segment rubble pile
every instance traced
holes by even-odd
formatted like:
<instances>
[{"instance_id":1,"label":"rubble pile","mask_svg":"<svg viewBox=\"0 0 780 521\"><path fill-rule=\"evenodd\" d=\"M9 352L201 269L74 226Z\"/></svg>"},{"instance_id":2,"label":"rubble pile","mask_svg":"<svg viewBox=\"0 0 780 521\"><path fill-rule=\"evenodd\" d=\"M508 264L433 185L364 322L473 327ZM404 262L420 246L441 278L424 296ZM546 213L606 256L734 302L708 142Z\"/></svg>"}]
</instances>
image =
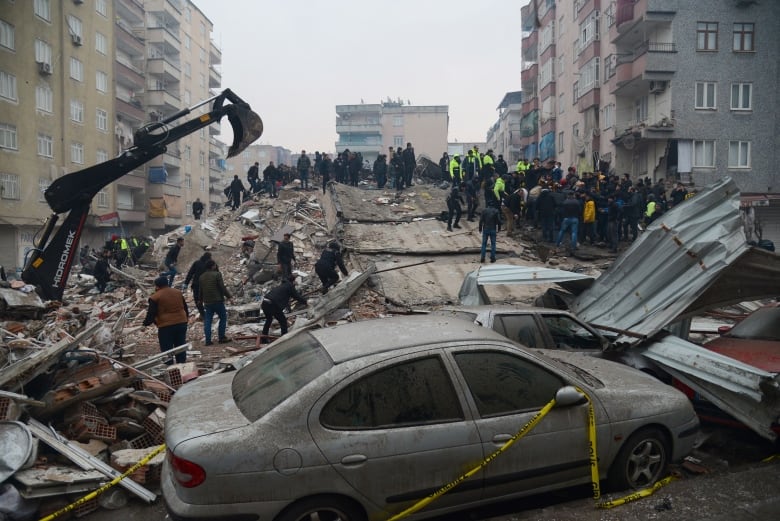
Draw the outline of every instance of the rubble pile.
<instances>
[{"instance_id":1,"label":"rubble pile","mask_svg":"<svg viewBox=\"0 0 780 521\"><path fill-rule=\"evenodd\" d=\"M81 497L118 477L162 445L166 408L178 387L202 374L231 370L234 356L262 347L260 340L263 316L260 305L264 294L278 283L276 245L285 233L291 233L295 247L298 290L310 300L306 307L292 307L288 316L293 328L381 316L386 311L383 299L367 290L347 305L373 271L355 272L326 297L319 293L320 283L312 268L323 248L333 239L318 192L283 190L278 199L254 197L234 212L226 209L211 217L157 237L154 244L134 266L112 267L112 277L104 294L97 291L93 277L73 269L62 302L43 302L31 287L15 280L0 286L0 428L4 433L0 468L9 470L0 476L0 519L31 519L52 514L67 506L77 518L100 508L120 508L133 496L150 503L157 497L163 454L158 454L106 492L73 506ZM190 292L186 292L190 313L188 344L160 354L155 327L143 328L148 296L154 291L153 281L163 271L162 260L177 237L186 239L178 260L175 287L181 288L190 265L210 250L233 297L228 304L230 345L204 346L202 326ZM180 350L187 350L188 363L167 365Z\"/></svg>"}]
</instances>

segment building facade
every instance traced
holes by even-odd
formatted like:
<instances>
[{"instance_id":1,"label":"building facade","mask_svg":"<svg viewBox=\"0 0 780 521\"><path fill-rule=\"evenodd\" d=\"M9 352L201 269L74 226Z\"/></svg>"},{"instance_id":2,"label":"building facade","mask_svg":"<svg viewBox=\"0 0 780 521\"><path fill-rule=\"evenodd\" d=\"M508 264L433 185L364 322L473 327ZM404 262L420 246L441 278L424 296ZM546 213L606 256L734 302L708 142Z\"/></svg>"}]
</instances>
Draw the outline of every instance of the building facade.
<instances>
[{"instance_id":1,"label":"building facade","mask_svg":"<svg viewBox=\"0 0 780 521\"><path fill-rule=\"evenodd\" d=\"M4 3L0 16L0 262L9 272L20 271L37 232L51 213L42 193L56 178L108 160L133 145L133 133L139 128L207 98L218 91L222 80L217 68L222 56L210 38L212 23L192 2L185 0L95 0L91 2L34 0ZM191 219L191 203L198 197L207 207L222 200L210 187L222 184L224 148L215 138L220 126L214 125L173 144L165 154L104 188L94 199L81 242L98 248L113 233L128 235L167 231ZM209 109L207 104L191 117Z\"/></svg>"},{"instance_id":2,"label":"building facade","mask_svg":"<svg viewBox=\"0 0 780 521\"><path fill-rule=\"evenodd\" d=\"M520 126L522 118L522 91L507 92L497 108L499 112L499 119L488 132L486 143L487 149L492 149L497 157L501 154L508 163L513 164L517 162L522 154Z\"/></svg>"},{"instance_id":3,"label":"building facade","mask_svg":"<svg viewBox=\"0 0 780 521\"><path fill-rule=\"evenodd\" d=\"M378 104L336 105L336 130L338 137L335 147L338 152L348 149L352 152L360 152L371 165L380 153L386 153L389 147L406 147L406 143L412 143L417 156L424 155L436 161L447 148L447 140L449 119L447 106L417 106L389 101Z\"/></svg>"},{"instance_id":4,"label":"building facade","mask_svg":"<svg viewBox=\"0 0 780 521\"><path fill-rule=\"evenodd\" d=\"M676 0L577 0L570 2L535 0L522 8L522 119L520 125L522 155L528 158L555 159L582 172L599 169L638 177L677 179L695 189L727 176L734 178L743 195L743 205L754 213L766 238L780 241L780 190L776 168L780 152L777 80L780 76L777 55L780 37L775 29L780 23L780 2L758 2L754 0L711 0L703 10L699 2Z\"/></svg>"}]
</instances>

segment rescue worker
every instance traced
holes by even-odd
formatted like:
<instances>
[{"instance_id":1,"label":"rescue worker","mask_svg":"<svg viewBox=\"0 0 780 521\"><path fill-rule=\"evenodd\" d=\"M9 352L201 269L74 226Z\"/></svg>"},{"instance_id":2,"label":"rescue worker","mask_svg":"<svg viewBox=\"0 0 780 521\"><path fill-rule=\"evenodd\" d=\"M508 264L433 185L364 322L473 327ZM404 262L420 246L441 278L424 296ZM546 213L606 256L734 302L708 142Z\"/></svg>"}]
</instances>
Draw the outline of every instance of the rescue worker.
<instances>
[{"instance_id":1,"label":"rescue worker","mask_svg":"<svg viewBox=\"0 0 780 521\"><path fill-rule=\"evenodd\" d=\"M95 264L93 270L93 274L96 280L96 287L100 293L104 292L111 275L110 270L110 251L104 249L100 257Z\"/></svg>"},{"instance_id":2,"label":"rescue worker","mask_svg":"<svg viewBox=\"0 0 780 521\"><path fill-rule=\"evenodd\" d=\"M458 224L462 214L462 209L461 205L463 202L461 194L461 186L456 186L451 189L450 195L447 197L448 217L448 222L447 231L453 231L453 228L460 228L462 227ZM454 225L453 222L453 217L454 219Z\"/></svg>"},{"instance_id":3,"label":"rescue worker","mask_svg":"<svg viewBox=\"0 0 780 521\"><path fill-rule=\"evenodd\" d=\"M183 291L186 292L189 285L191 284L192 294L197 308L199 312L199 316L201 320L204 318L205 314L203 303L200 297L200 277L206 270L206 266L208 262L212 258L212 254L209 252L205 252L201 257L192 263L187 273L183 287Z\"/></svg>"},{"instance_id":4,"label":"rescue worker","mask_svg":"<svg viewBox=\"0 0 780 521\"><path fill-rule=\"evenodd\" d=\"M292 276L292 262L296 260L295 256L293 243L291 241L291 233L283 233L283 240L278 244L277 257L277 261L282 279L290 279Z\"/></svg>"},{"instance_id":5,"label":"rescue worker","mask_svg":"<svg viewBox=\"0 0 780 521\"><path fill-rule=\"evenodd\" d=\"M215 312L219 318L218 335L218 339L219 343L229 343L231 339L226 336L227 320L227 314L225 303L232 296L226 288L221 274L218 270L217 264L213 259L206 262L205 271L200 277L199 282L199 289L200 299L203 303L204 309L204 325L205 345L212 345L211 337L213 317Z\"/></svg>"},{"instance_id":6,"label":"rescue worker","mask_svg":"<svg viewBox=\"0 0 780 521\"><path fill-rule=\"evenodd\" d=\"M268 334L274 318L279 322L282 337L288 332L288 323L284 310L289 306L291 297L295 299L301 304L306 305L307 301L303 296L299 294L294 284L295 278L295 274L289 279L283 279L280 285L270 290L264 297L262 301L261 307L266 319L263 327L261 343L269 343Z\"/></svg>"},{"instance_id":7,"label":"rescue worker","mask_svg":"<svg viewBox=\"0 0 780 521\"><path fill-rule=\"evenodd\" d=\"M158 337L161 353L186 343L186 339L188 320L188 309L183 294L178 290L169 286L167 277L161 276L154 281L156 291L148 300L149 305L146 317L143 322L143 326L148 326L155 322L158 329ZM186 350L175 354L176 363L186 363ZM168 360L166 364L171 365L173 360Z\"/></svg>"},{"instance_id":8,"label":"rescue worker","mask_svg":"<svg viewBox=\"0 0 780 521\"><path fill-rule=\"evenodd\" d=\"M452 187L459 186L461 182L462 178L460 159L459 155L456 153L450 161L449 166L449 173L451 185Z\"/></svg>"},{"instance_id":9,"label":"rescue worker","mask_svg":"<svg viewBox=\"0 0 780 521\"><path fill-rule=\"evenodd\" d=\"M178 256L184 243L184 239L180 237L176 241L174 245L170 248L165 257L164 264L168 271L161 274L161 276L168 276L168 285L172 287L177 272L176 265L178 260Z\"/></svg>"},{"instance_id":10,"label":"rescue worker","mask_svg":"<svg viewBox=\"0 0 780 521\"><path fill-rule=\"evenodd\" d=\"M123 237L117 237L114 242L115 242L115 265L117 269L121 269L124 263L126 262L129 255L129 245L127 239Z\"/></svg>"},{"instance_id":11,"label":"rescue worker","mask_svg":"<svg viewBox=\"0 0 780 521\"><path fill-rule=\"evenodd\" d=\"M347 276L348 272L343 262L340 250L340 246L336 241L332 241L322 253L320 258L315 264L315 271L322 283L321 293L326 294L328 289L339 282L339 277L335 270L337 266L343 275Z\"/></svg>"}]
</instances>

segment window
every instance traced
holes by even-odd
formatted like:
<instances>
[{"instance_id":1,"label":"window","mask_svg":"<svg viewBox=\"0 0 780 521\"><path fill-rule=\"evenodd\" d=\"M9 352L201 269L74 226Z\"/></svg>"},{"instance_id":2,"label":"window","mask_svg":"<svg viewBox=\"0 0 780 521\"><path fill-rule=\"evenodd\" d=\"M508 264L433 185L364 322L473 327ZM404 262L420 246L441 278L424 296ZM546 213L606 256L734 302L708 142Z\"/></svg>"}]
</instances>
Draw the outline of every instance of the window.
<instances>
[{"instance_id":1,"label":"window","mask_svg":"<svg viewBox=\"0 0 780 521\"><path fill-rule=\"evenodd\" d=\"M634 115L636 123L640 123L646 121L648 117L648 96L643 96L643 97L635 99L634 104Z\"/></svg>"},{"instance_id":2,"label":"window","mask_svg":"<svg viewBox=\"0 0 780 521\"><path fill-rule=\"evenodd\" d=\"M35 61L42 63L52 64L52 49L50 45L42 40L36 39L35 42Z\"/></svg>"},{"instance_id":3,"label":"window","mask_svg":"<svg viewBox=\"0 0 780 521\"><path fill-rule=\"evenodd\" d=\"M191 159L191 147L190 145L186 145L184 146L183 159L184 159L188 161Z\"/></svg>"},{"instance_id":4,"label":"window","mask_svg":"<svg viewBox=\"0 0 780 521\"><path fill-rule=\"evenodd\" d=\"M394 127L398 127L403 126L403 116L393 116L393 125Z\"/></svg>"},{"instance_id":5,"label":"window","mask_svg":"<svg viewBox=\"0 0 780 521\"><path fill-rule=\"evenodd\" d=\"M204 151L200 151L199 154L199 165L205 166L206 164L206 154Z\"/></svg>"},{"instance_id":6,"label":"window","mask_svg":"<svg viewBox=\"0 0 780 521\"><path fill-rule=\"evenodd\" d=\"M199 73L199 87L204 88L205 88L206 84L206 79L205 74L201 73Z\"/></svg>"},{"instance_id":7,"label":"window","mask_svg":"<svg viewBox=\"0 0 780 521\"><path fill-rule=\"evenodd\" d=\"M395 427L462 420L464 416L451 381L441 360L437 357L429 357L381 369L350 384L335 395L324 407L320 416L321 423L328 428L347 429L365 429Z\"/></svg>"},{"instance_id":8,"label":"window","mask_svg":"<svg viewBox=\"0 0 780 521\"><path fill-rule=\"evenodd\" d=\"M404 146L403 145L403 136L394 136L393 139L393 143L394 147Z\"/></svg>"},{"instance_id":9,"label":"window","mask_svg":"<svg viewBox=\"0 0 780 521\"><path fill-rule=\"evenodd\" d=\"M108 118L107 111L103 109L98 108L96 111L96 127L98 130L106 132L108 129Z\"/></svg>"},{"instance_id":10,"label":"window","mask_svg":"<svg viewBox=\"0 0 780 521\"><path fill-rule=\"evenodd\" d=\"M96 197L97 207L102 208L107 208L109 205L109 195L107 189L103 188L98 192Z\"/></svg>"},{"instance_id":11,"label":"window","mask_svg":"<svg viewBox=\"0 0 780 521\"><path fill-rule=\"evenodd\" d=\"M715 140L710 140L696 141L696 139L693 143L694 150L693 167L714 168L715 164L714 158L715 158Z\"/></svg>"},{"instance_id":12,"label":"window","mask_svg":"<svg viewBox=\"0 0 780 521\"><path fill-rule=\"evenodd\" d=\"M557 76L559 77L563 74L564 70L564 65L565 61L564 60L565 57L566 56L562 55L557 58L557 65L556 63L557 70Z\"/></svg>"},{"instance_id":13,"label":"window","mask_svg":"<svg viewBox=\"0 0 780 521\"><path fill-rule=\"evenodd\" d=\"M201 48L199 52L199 59L201 63L205 63L206 61L206 57L204 49Z\"/></svg>"},{"instance_id":14,"label":"window","mask_svg":"<svg viewBox=\"0 0 780 521\"><path fill-rule=\"evenodd\" d=\"M717 37L718 23L708 22L697 22L697 51L712 51L717 50Z\"/></svg>"},{"instance_id":15,"label":"window","mask_svg":"<svg viewBox=\"0 0 780 521\"><path fill-rule=\"evenodd\" d=\"M539 72L539 87L540 89L544 87L553 81L554 72L553 67L554 61L551 59L541 65Z\"/></svg>"},{"instance_id":16,"label":"window","mask_svg":"<svg viewBox=\"0 0 780 521\"><path fill-rule=\"evenodd\" d=\"M554 21L542 28L539 34L539 40L538 53L539 55L553 43L555 38L554 33Z\"/></svg>"},{"instance_id":17,"label":"window","mask_svg":"<svg viewBox=\"0 0 780 521\"><path fill-rule=\"evenodd\" d=\"M549 96L543 100L541 110L540 116L540 120L543 122L553 119L555 119L555 102L556 98L553 96Z\"/></svg>"},{"instance_id":18,"label":"window","mask_svg":"<svg viewBox=\"0 0 780 521\"><path fill-rule=\"evenodd\" d=\"M205 192L206 190L206 179L201 177L199 180L199 184L200 192Z\"/></svg>"},{"instance_id":19,"label":"window","mask_svg":"<svg viewBox=\"0 0 780 521\"><path fill-rule=\"evenodd\" d=\"M191 216L193 215L192 210L192 201L185 201L185 216Z\"/></svg>"},{"instance_id":20,"label":"window","mask_svg":"<svg viewBox=\"0 0 780 521\"><path fill-rule=\"evenodd\" d=\"M68 15L68 28L71 35L72 36L81 38L83 35L83 28L82 21L78 18L72 15Z\"/></svg>"},{"instance_id":21,"label":"window","mask_svg":"<svg viewBox=\"0 0 780 521\"><path fill-rule=\"evenodd\" d=\"M733 27L733 51L740 52L750 52L755 50L754 45L754 23L735 23Z\"/></svg>"},{"instance_id":22,"label":"window","mask_svg":"<svg viewBox=\"0 0 780 521\"><path fill-rule=\"evenodd\" d=\"M17 150L18 145L17 142L17 128L15 125L4 123L0 123L0 148L6 149Z\"/></svg>"},{"instance_id":23,"label":"window","mask_svg":"<svg viewBox=\"0 0 780 521\"><path fill-rule=\"evenodd\" d=\"M108 160L108 152L102 149L100 149L96 151L96 159L97 163L102 163Z\"/></svg>"},{"instance_id":24,"label":"window","mask_svg":"<svg viewBox=\"0 0 780 521\"><path fill-rule=\"evenodd\" d=\"M44 112L51 113L53 112L53 92L49 85L45 84L36 86L36 109Z\"/></svg>"},{"instance_id":25,"label":"window","mask_svg":"<svg viewBox=\"0 0 780 521\"><path fill-rule=\"evenodd\" d=\"M600 338L581 324L564 315L548 314L550 315L542 315L542 319L546 326L554 342L556 349L571 349L576 350L580 349L601 351L603 347Z\"/></svg>"},{"instance_id":26,"label":"window","mask_svg":"<svg viewBox=\"0 0 780 521\"><path fill-rule=\"evenodd\" d=\"M186 49L190 49L191 45L191 40L189 35L187 34L185 34L183 38L184 46Z\"/></svg>"},{"instance_id":27,"label":"window","mask_svg":"<svg viewBox=\"0 0 780 521\"><path fill-rule=\"evenodd\" d=\"M51 21L51 4L50 0L34 0L34 14L40 18L46 21Z\"/></svg>"},{"instance_id":28,"label":"window","mask_svg":"<svg viewBox=\"0 0 780 521\"><path fill-rule=\"evenodd\" d=\"M78 81L83 81L84 75L84 70L83 63L79 60L74 57L71 57L70 62L70 77Z\"/></svg>"},{"instance_id":29,"label":"window","mask_svg":"<svg viewBox=\"0 0 780 521\"><path fill-rule=\"evenodd\" d=\"M106 36L100 32L96 32L95 39L95 47L97 52L103 55L107 55L108 45L108 41Z\"/></svg>"},{"instance_id":30,"label":"window","mask_svg":"<svg viewBox=\"0 0 780 521\"><path fill-rule=\"evenodd\" d=\"M202 37L205 37L207 32L205 23L202 20L200 23L200 33Z\"/></svg>"},{"instance_id":31,"label":"window","mask_svg":"<svg viewBox=\"0 0 780 521\"><path fill-rule=\"evenodd\" d=\"M592 42L599 39L599 12L595 9L583 22L580 26L579 31L579 46L578 53L585 49Z\"/></svg>"},{"instance_id":32,"label":"window","mask_svg":"<svg viewBox=\"0 0 780 521\"><path fill-rule=\"evenodd\" d=\"M574 82L572 88L572 93L573 99L572 104L576 104L576 103L579 98L579 86L578 82Z\"/></svg>"},{"instance_id":33,"label":"window","mask_svg":"<svg viewBox=\"0 0 780 521\"><path fill-rule=\"evenodd\" d=\"M742 111L752 110L752 84L748 83L735 83L731 85L731 100L730 104L731 110Z\"/></svg>"},{"instance_id":34,"label":"window","mask_svg":"<svg viewBox=\"0 0 780 521\"><path fill-rule=\"evenodd\" d=\"M184 65L184 73L187 78L190 78L191 76L191 65L189 62L185 62Z\"/></svg>"},{"instance_id":35,"label":"window","mask_svg":"<svg viewBox=\"0 0 780 521\"><path fill-rule=\"evenodd\" d=\"M564 133L559 131L558 136L558 142L557 153L560 153L559 154L564 152Z\"/></svg>"},{"instance_id":36,"label":"window","mask_svg":"<svg viewBox=\"0 0 780 521\"><path fill-rule=\"evenodd\" d=\"M10 50L15 50L15 30L14 26L3 20L0 20L0 46L4 47Z\"/></svg>"},{"instance_id":37,"label":"window","mask_svg":"<svg viewBox=\"0 0 780 521\"><path fill-rule=\"evenodd\" d=\"M695 89L695 109L703 109L714 110L716 107L716 83L712 82L696 82Z\"/></svg>"},{"instance_id":38,"label":"window","mask_svg":"<svg viewBox=\"0 0 780 521\"><path fill-rule=\"evenodd\" d=\"M521 411L531 411L540 409L549 402L564 383L558 376L524 359L509 353L501 352L471 352L455 354L455 360L464 377L478 409L480 416L485 417L511 414ZM500 382L501 392L496 392L496 382Z\"/></svg>"},{"instance_id":39,"label":"window","mask_svg":"<svg viewBox=\"0 0 780 521\"><path fill-rule=\"evenodd\" d=\"M565 93L560 93L558 97L558 114L563 114L564 112L564 99Z\"/></svg>"},{"instance_id":40,"label":"window","mask_svg":"<svg viewBox=\"0 0 780 521\"><path fill-rule=\"evenodd\" d=\"M0 173L0 197L3 199L9 199L16 200L20 199L20 179L18 175L4 173Z\"/></svg>"},{"instance_id":41,"label":"window","mask_svg":"<svg viewBox=\"0 0 780 521\"><path fill-rule=\"evenodd\" d=\"M108 90L108 75L104 72L100 71L96 71L96 88L99 92L106 93Z\"/></svg>"},{"instance_id":42,"label":"window","mask_svg":"<svg viewBox=\"0 0 780 521\"><path fill-rule=\"evenodd\" d=\"M183 99L185 106L189 106L191 102L191 94L189 90L185 89L183 95Z\"/></svg>"},{"instance_id":43,"label":"window","mask_svg":"<svg viewBox=\"0 0 780 521\"><path fill-rule=\"evenodd\" d=\"M0 97L13 101L17 101L17 93L16 76L0 70Z\"/></svg>"},{"instance_id":44,"label":"window","mask_svg":"<svg viewBox=\"0 0 780 521\"><path fill-rule=\"evenodd\" d=\"M72 121L79 123L84 123L84 106L82 102L78 100L71 100L70 105L70 116Z\"/></svg>"},{"instance_id":45,"label":"window","mask_svg":"<svg viewBox=\"0 0 780 521\"><path fill-rule=\"evenodd\" d=\"M53 140L52 136L38 133L37 138L37 154L42 157L53 158Z\"/></svg>"},{"instance_id":46,"label":"window","mask_svg":"<svg viewBox=\"0 0 780 521\"><path fill-rule=\"evenodd\" d=\"M579 123L576 123L572 125L572 135L575 136L579 136Z\"/></svg>"},{"instance_id":47,"label":"window","mask_svg":"<svg viewBox=\"0 0 780 521\"><path fill-rule=\"evenodd\" d=\"M580 77L578 81L578 89L579 97L591 90L599 87L600 73L600 57L595 57L585 64L580 70Z\"/></svg>"},{"instance_id":48,"label":"window","mask_svg":"<svg viewBox=\"0 0 780 521\"><path fill-rule=\"evenodd\" d=\"M78 164L84 164L84 149L83 144L79 143L71 143L71 162Z\"/></svg>"},{"instance_id":49,"label":"window","mask_svg":"<svg viewBox=\"0 0 780 521\"><path fill-rule=\"evenodd\" d=\"M192 187L192 179L190 174L185 174L184 185L186 189L191 189Z\"/></svg>"},{"instance_id":50,"label":"window","mask_svg":"<svg viewBox=\"0 0 780 521\"><path fill-rule=\"evenodd\" d=\"M604 124L603 128L608 129L614 126L615 122L615 111L616 107L615 104L606 104L603 109L603 115L602 120Z\"/></svg>"},{"instance_id":51,"label":"window","mask_svg":"<svg viewBox=\"0 0 780 521\"><path fill-rule=\"evenodd\" d=\"M184 15L185 19L187 22L191 22L191 9L188 7L186 7L184 11Z\"/></svg>"},{"instance_id":52,"label":"window","mask_svg":"<svg viewBox=\"0 0 780 521\"><path fill-rule=\"evenodd\" d=\"M728 168L750 168L750 141L729 141L728 160Z\"/></svg>"},{"instance_id":53,"label":"window","mask_svg":"<svg viewBox=\"0 0 780 521\"><path fill-rule=\"evenodd\" d=\"M51 183L49 179L43 178L39 178L39 193L38 202L46 202L45 198L44 193Z\"/></svg>"},{"instance_id":54,"label":"window","mask_svg":"<svg viewBox=\"0 0 780 521\"><path fill-rule=\"evenodd\" d=\"M96 12L103 16L103 17L107 17L108 10L107 9L107 0L96 0L95 4Z\"/></svg>"}]
</instances>

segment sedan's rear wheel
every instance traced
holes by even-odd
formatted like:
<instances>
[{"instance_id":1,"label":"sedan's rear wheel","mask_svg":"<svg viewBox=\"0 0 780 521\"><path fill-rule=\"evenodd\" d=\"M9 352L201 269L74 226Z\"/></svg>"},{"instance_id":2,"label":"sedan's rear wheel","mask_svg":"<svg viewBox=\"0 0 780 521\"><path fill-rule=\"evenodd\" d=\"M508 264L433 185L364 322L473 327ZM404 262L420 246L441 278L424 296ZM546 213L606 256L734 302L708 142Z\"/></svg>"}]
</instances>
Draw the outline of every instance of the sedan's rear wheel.
<instances>
[{"instance_id":1,"label":"sedan's rear wheel","mask_svg":"<svg viewBox=\"0 0 780 521\"><path fill-rule=\"evenodd\" d=\"M360 507L354 503L346 499L335 497L319 496L302 500L289 507L277 517L276 521L365 521L366 517L364 513Z\"/></svg>"},{"instance_id":2,"label":"sedan's rear wheel","mask_svg":"<svg viewBox=\"0 0 780 521\"><path fill-rule=\"evenodd\" d=\"M609 487L614 490L639 489L651 486L660 479L666 468L669 456L669 451L666 437L662 431L656 428L646 428L638 431L631 436L622 447L610 470L608 482Z\"/></svg>"}]
</instances>

